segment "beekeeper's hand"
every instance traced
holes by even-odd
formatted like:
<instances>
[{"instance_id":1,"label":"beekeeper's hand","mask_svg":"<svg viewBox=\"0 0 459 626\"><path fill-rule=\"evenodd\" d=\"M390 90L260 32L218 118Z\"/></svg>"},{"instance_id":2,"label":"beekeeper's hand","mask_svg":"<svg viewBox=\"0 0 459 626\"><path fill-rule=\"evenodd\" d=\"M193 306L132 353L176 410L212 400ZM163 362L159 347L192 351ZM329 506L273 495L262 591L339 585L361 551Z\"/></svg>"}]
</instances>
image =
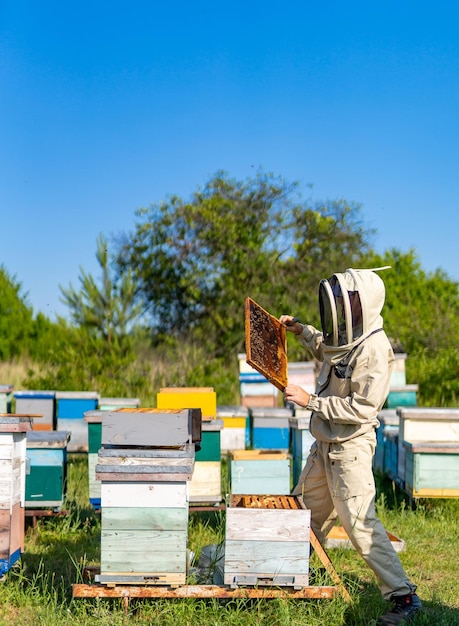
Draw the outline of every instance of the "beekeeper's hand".
<instances>
[{"instance_id":1,"label":"beekeeper's hand","mask_svg":"<svg viewBox=\"0 0 459 626\"><path fill-rule=\"evenodd\" d=\"M307 407L311 395L300 386L294 384L290 384L285 387L283 392L284 400L287 402L293 402L297 404L302 407Z\"/></svg>"},{"instance_id":2,"label":"beekeeper's hand","mask_svg":"<svg viewBox=\"0 0 459 626\"><path fill-rule=\"evenodd\" d=\"M294 317L290 315L282 315L279 320L286 328L290 332L294 333L296 335L300 335L303 329L303 325L299 322L298 318Z\"/></svg>"}]
</instances>

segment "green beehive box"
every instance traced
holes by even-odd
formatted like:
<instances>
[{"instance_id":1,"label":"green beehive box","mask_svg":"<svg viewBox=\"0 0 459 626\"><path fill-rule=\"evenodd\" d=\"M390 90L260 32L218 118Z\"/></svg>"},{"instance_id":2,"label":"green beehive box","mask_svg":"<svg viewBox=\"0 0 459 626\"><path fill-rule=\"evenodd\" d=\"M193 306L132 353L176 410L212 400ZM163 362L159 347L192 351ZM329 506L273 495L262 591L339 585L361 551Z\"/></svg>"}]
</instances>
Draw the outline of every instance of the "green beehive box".
<instances>
[{"instance_id":1,"label":"green beehive box","mask_svg":"<svg viewBox=\"0 0 459 626\"><path fill-rule=\"evenodd\" d=\"M25 508L53 508L57 509L62 506L66 493L66 479L67 445L70 439L70 433L63 431L32 431L27 434L27 445L26 452L27 466L25 486Z\"/></svg>"}]
</instances>

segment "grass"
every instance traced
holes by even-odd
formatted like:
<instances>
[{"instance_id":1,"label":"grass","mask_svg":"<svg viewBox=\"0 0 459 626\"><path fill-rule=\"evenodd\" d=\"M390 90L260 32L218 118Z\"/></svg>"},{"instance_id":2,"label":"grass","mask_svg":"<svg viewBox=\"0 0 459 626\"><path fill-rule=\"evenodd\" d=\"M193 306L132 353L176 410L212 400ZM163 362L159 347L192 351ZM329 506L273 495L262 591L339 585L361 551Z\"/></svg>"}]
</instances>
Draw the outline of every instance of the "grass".
<instances>
[{"instance_id":1,"label":"grass","mask_svg":"<svg viewBox=\"0 0 459 626\"><path fill-rule=\"evenodd\" d=\"M126 613L121 599L92 599L72 598L72 583L82 582L83 568L100 563L100 519L89 504L87 480L87 458L83 455L70 455L68 466L68 491L65 505L68 515L46 519L40 517L35 528L29 524L26 530L25 551L21 558L5 576L0 588L0 626L82 626L87 624L105 626L147 625L252 626L264 624L271 626L353 626L373 624L385 607L373 575L354 550L330 549L328 554L352 596L352 603L346 603L341 597L331 600L228 600L179 599L131 600ZM426 610L413 624L420 626L457 626L459 622L459 595L457 591L457 564L459 560L459 500L430 500L419 503L415 510L408 506L406 498L388 481L380 480L378 486L378 511L383 522L389 530L406 541L407 547L400 555L408 575L416 582ZM224 511L195 512L190 515L189 545L198 558L203 546L221 543L224 538ZM314 554L311 560L312 584L332 584Z\"/></svg>"}]
</instances>

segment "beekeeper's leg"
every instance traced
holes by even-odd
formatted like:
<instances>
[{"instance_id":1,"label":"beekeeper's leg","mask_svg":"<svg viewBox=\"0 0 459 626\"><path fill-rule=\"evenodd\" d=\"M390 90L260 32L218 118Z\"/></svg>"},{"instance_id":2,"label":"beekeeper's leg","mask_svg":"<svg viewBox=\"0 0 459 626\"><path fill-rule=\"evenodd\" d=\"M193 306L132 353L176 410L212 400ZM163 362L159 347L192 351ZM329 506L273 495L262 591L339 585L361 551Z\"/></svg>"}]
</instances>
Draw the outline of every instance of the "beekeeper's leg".
<instances>
[{"instance_id":1,"label":"beekeeper's leg","mask_svg":"<svg viewBox=\"0 0 459 626\"><path fill-rule=\"evenodd\" d=\"M375 487L372 469L372 461L375 444L375 437L373 432L341 444L330 444L330 450L328 455L329 463L327 471L331 493L340 521L354 546L377 577L383 596L388 599L394 594L399 595L407 594L415 591L416 587L407 577L401 563L375 510Z\"/></svg>"},{"instance_id":2,"label":"beekeeper's leg","mask_svg":"<svg viewBox=\"0 0 459 626\"><path fill-rule=\"evenodd\" d=\"M334 509L333 502L329 490L322 450L323 444L316 442L313 445L297 484L293 490L293 495L302 496L304 502L307 508L311 510L311 526L319 541L324 544L326 534L334 523L336 516Z\"/></svg>"}]
</instances>

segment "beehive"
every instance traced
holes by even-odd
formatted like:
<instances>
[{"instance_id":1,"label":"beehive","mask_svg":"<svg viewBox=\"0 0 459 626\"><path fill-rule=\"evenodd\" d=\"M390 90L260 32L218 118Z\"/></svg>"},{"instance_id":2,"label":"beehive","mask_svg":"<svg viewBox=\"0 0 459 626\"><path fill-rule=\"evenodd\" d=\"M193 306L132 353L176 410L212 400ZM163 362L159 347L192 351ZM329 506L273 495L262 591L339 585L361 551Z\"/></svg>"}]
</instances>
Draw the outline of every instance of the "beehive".
<instances>
[{"instance_id":1,"label":"beehive","mask_svg":"<svg viewBox=\"0 0 459 626\"><path fill-rule=\"evenodd\" d=\"M310 526L310 511L305 508L301 498L294 496L239 495L232 494L226 513L224 583L233 587L242 586L258 586L267 585L300 587L309 586Z\"/></svg>"},{"instance_id":2,"label":"beehive","mask_svg":"<svg viewBox=\"0 0 459 626\"><path fill-rule=\"evenodd\" d=\"M25 508L45 508L58 509L62 506L66 493L67 461L67 449L71 434L67 432L57 431L37 431L27 432L27 443L26 454L28 467L26 476L25 491Z\"/></svg>"},{"instance_id":3,"label":"beehive","mask_svg":"<svg viewBox=\"0 0 459 626\"><path fill-rule=\"evenodd\" d=\"M289 419L290 432L291 436L292 468L292 475L293 487L297 484L309 454L309 452L315 440L309 429L311 412L308 411L308 417L293 417Z\"/></svg>"},{"instance_id":4,"label":"beehive","mask_svg":"<svg viewBox=\"0 0 459 626\"><path fill-rule=\"evenodd\" d=\"M251 407L249 410L250 417L251 439L251 446L255 449L278 450L289 450L290 444L290 429L289 420L293 414L292 409L288 408L260 407Z\"/></svg>"},{"instance_id":5,"label":"beehive","mask_svg":"<svg viewBox=\"0 0 459 626\"><path fill-rule=\"evenodd\" d=\"M239 405L233 406L217 406L217 418L222 420L223 426L221 433L221 439L220 444L222 453L226 453L233 450L240 450L246 448L248 438L250 434L249 419L248 408Z\"/></svg>"},{"instance_id":6,"label":"beehive","mask_svg":"<svg viewBox=\"0 0 459 626\"><path fill-rule=\"evenodd\" d=\"M399 425L399 418L396 412L396 409L383 409L378 415L379 426L376 430L376 445L373 463L373 468L378 471L384 472L384 460L387 436L387 432L396 431L398 435Z\"/></svg>"},{"instance_id":7,"label":"beehive","mask_svg":"<svg viewBox=\"0 0 459 626\"><path fill-rule=\"evenodd\" d=\"M0 414L4 414L11 413L12 407L12 402L14 387L8 384L2 384L0 387Z\"/></svg>"},{"instance_id":8,"label":"beehive","mask_svg":"<svg viewBox=\"0 0 459 626\"><path fill-rule=\"evenodd\" d=\"M0 575L5 574L20 557L24 549L24 536L25 514L24 504L25 490L26 458L26 433L32 429L32 418L25 415L9 414L0 414Z\"/></svg>"},{"instance_id":9,"label":"beehive","mask_svg":"<svg viewBox=\"0 0 459 626\"><path fill-rule=\"evenodd\" d=\"M124 481L115 482L102 480L101 487L101 561L100 574L95 578L98 582L106 584L114 583L133 584L174 585L184 584L186 580L187 562L187 544L188 514L187 485L186 481L158 481L154 480L130 481L127 473ZM158 478L151 474L149 478Z\"/></svg>"},{"instance_id":10,"label":"beehive","mask_svg":"<svg viewBox=\"0 0 459 626\"><path fill-rule=\"evenodd\" d=\"M43 417L37 420L33 419L33 429L51 431L56 429L56 395L55 391L43 391L39 390L35 391L18 391L14 392L16 407L15 409L17 414L39 414Z\"/></svg>"},{"instance_id":11,"label":"beehive","mask_svg":"<svg viewBox=\"0 0 459 626\"><path fill-rule=\"evenodd\" d=\"M158 409L201 409L202 420L206 421L211 420L216 418L217 404L216 393L212 387L162 387L157 395L157 405Z\"/></svg>"},{"instance_id":12,"label":"beehive","mask_svg":"<svg viewBox=\"0 0 459 626\"><path fill-rule=\"evenodd\" d=\"M450 497L459 498L459 443L445 442L419 442L415 443L404 441L405 455L405 489L410 496L417 498L446 498Z\"/></svg>"},{"instance_id":13,"label":"beehive","mask_svg":"<svg viewBox=\"0 0 459 626\"><path fill-rule=\"evenodd\" d=\"M96 479L95 472L98 456L98 452L102 445L102 420L104 412L121 408L138 408L140 405L140 400L136 398L99 398L98 410L84 412L84 420L87 424L88 434L88 481L89 499L92 506L97 510L101 507L100 482Z\"/></svg>"},{"instance_id":14,"label":"beehive","mask_svg":"<svg viewBox=\"0 0 459 626\"><path fill-rule=\"evenodd\" d=\"M291 475L290 460L288 453L280 451L241 450L229 452L228 457L228 468L230 491L236 494L246 494L261 493L268 488L270 494L283 495L289 494L291 490Z\"/></svg>"},{"instance_id":15,"label":"beehive","mask_svg":"<svg viewBox=\"0 0 459 626\"><path fill-rule=\"evenodd\" d=\"M405 483L405 471L406 467L405 460L406 449L405 442L414 443L452 443L459 444L459 408L411 407L398 407L397 412L400 421L399 428L398 453L398 474L401 480Z\"/></svg>"},{"instance_id":16,"label":"beehive","mask_svg":"<svg viewBox=\"0 0 459 626\"><path fill-rule=\"evenodd\" d=\"M221 457L221 433L223 426L223 421L219 419L214 419L210 421L203 421L201 425L202 430L201 435L200 449L196 451L194 470L192 478L189 484L189 503L214 504L220 503L222 499L222 491L221 478L222 474Z\"/></svg>"},{"instance_id":17,"label":"beehive","mask_svg":"<svg viewBox=\"0 0 459 626\"><path fill-rule=\"evenodd\" d=\"M98 405L99 395L97 392L83 392L77 391L73 392L59 391L56 392L57 414L57 430L71 432L71 439L68 446L68 452L88 452L88 431L87 426L84 420L85 411L96 410Z\"/></svg>"},{"instance_id":18,"label":"beehive","mask_svg":"<svg viewBox=\"0 0 459 626\"><path fill-rule=\"evenodd\" d=\"M201 431L202 417L200 409L128 408L121 408L114 411L103 411L102 428L102 445L131 446L180 446L201 441Z\"/></svg>"}]
</instances>

